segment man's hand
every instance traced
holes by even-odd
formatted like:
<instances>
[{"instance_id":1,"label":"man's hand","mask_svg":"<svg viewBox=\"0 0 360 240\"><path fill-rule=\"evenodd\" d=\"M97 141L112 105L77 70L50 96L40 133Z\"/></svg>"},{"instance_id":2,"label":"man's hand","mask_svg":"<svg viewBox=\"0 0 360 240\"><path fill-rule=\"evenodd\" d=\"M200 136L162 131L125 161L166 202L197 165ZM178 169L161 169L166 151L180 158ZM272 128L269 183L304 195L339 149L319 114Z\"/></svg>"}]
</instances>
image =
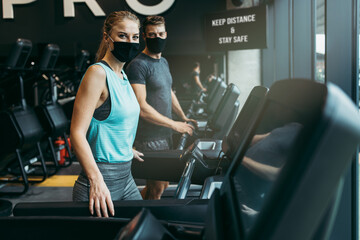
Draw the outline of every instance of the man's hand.
<instances>
[{"instance_id":1,"label":"man's hand","mask_svg":"<svg viewBox=\"0 0 360 240\"><path fill-rule=\"evenodd\" d=\"M144 162L144 160L140 157L143 156L144 156L144 154L134 149L132 149L133 153L133 158L138 160L140 162Z\"/></svg>"},{"instance_id":2,"label":"man's hand","mask_svg":"<svg viewBox=\"0 0 360 240\"><path fill-rule=\"evenodd\" d=\"M189 122L193 123L193 124L195 127L196 129L198 126L198 124L196 120L192 119L190 119L185 116L183 119L185 122L189 123Z\"/></svg>"},{"instance_id":3,"label":"man's hand","mask_svg":"<svg viewBox=\"0 0 360 240\"><path fill-rule=\"evenodd\" d=\"M194 127L192 125L185 123L187 122L174 121L173 128L172 126L173 130L174 130L180 133L186 133L190 135L191 136L193 135Z\"/></svg>"}]
</instances>

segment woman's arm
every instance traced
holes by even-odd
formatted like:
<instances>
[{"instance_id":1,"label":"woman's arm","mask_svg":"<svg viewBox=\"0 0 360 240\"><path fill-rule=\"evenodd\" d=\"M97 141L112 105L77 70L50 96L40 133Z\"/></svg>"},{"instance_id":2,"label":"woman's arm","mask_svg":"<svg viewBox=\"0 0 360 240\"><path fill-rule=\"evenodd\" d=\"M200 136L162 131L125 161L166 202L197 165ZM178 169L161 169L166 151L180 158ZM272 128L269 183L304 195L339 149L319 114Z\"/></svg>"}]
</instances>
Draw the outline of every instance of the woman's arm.
<instances>
[{"instance_id":1,"label":"woman's arm","mask_svg":"<svg viewBox=\"0 0 360 240\"><path fill-rule=\"evenodd\" d=\"M102 217L100 216L108 217L108 213L107 209L109 209L111 215L114 215L114 209L110 193L97 166L86 138L86 134L90 124L95 109L102 104L101 98L104 92L108 94L106 89L106 74L102 67L97 65L93 65L87 70L77 93L75 100L71 124L70 134L71 142L76 154L77 158L80 163L90 182L89 209L92 215L94 212L94 205L95 207L96 216Z\"/></svg>"}]
</instances>

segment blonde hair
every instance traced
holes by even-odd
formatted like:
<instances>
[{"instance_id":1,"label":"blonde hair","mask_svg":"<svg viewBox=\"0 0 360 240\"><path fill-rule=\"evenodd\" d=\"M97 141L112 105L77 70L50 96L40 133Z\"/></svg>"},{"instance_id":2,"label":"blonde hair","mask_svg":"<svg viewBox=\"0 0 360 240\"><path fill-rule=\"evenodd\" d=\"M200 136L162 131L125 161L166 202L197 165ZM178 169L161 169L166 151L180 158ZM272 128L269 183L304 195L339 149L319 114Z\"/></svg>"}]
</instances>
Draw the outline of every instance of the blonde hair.
<instances>
[{"instance_id":1,"label":"blonde hair","mask_svg":"<svg viewBox=\"0 0 360 240\"><path fill-rule=\"evenodd\" d=\"M140 29L140 22L137 16L127 11L115 11L108 15L108 16L105 21L102 29L102 33L106 33L110 36L112 31L113 26L117 24L119 22L123 21L127 19L131 20L137 23ZM96 54L95 61L98 62L105 56L108 47L103 37L102 38L100 45Z\"/></svg>"}]
</instances>

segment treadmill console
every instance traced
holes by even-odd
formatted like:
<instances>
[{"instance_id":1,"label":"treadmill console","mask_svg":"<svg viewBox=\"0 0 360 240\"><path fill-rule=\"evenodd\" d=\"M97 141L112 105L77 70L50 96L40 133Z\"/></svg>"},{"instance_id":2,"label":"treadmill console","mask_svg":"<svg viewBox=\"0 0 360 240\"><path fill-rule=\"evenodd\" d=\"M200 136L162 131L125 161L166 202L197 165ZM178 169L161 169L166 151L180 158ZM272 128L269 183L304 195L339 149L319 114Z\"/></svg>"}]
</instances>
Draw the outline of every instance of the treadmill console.
<instances>
[{"instance_id":1,"label":"treadmill console","mask_svg":"<svg viewBox=\"0 0 360 240\"><path fill-rule=\"evenodd\" d=\"M170 232L168 232L166 228L152 215L148 209L143 208L125 227L121 229L121 230L115 238L117 240L132 239L130 240L151 239L166 239L170 240L175 239Z\"/></svg>"},{"instance_id":2,"label":"treadmill console","mask_svg":"<svg viewBox=\"0 0 360 240\"><path fill-rule=\"evenodd\" d=\"M194 145L202 152L205 159L213 159L218 160L219 157L222 151L222 140L210 139L199 139L195 141Z\"/></svg>"}]
</instances>

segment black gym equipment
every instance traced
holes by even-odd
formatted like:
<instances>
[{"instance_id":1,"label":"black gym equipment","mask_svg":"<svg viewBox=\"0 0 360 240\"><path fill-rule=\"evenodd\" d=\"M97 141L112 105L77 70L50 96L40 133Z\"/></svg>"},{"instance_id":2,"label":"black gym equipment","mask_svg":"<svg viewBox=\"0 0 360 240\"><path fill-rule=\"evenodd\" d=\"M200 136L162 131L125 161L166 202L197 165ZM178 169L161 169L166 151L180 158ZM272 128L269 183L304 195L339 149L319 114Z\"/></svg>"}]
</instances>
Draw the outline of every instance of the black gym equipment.
<instances>
[{"instance_id":1,"label":"black gym equipment","mask_svg":"<svg viewBox=\"0 0 360 240\"><path fill-rule=\"evenodd\" d=\"M47 79L48 83L49 92L51 93L46 101L41 103L37 108L37 113L40 120L46 132L46 137L53 161L54 172L51 174L55 174L60 167L66 167L72 165L73 156L70 149L68 139L66 132L67 132L70 124L61 105L58 102L58 98L56 82L54 76L55 66L60 52L60 48L55 44L47 44L43 51L41 58L39 63L38 70L41 73L42 77ZM69 156L63 166L59 166L56 151L60 151L54 145L54 141L61 136L64 140L65 146Z\"/></svg>"},{"instance_id":2,"label":"black gym equipment","mask_svg":"<svg viewBox=\"0 0 360 240\"><path fill-rule=\"evenodd\" d=\"M215 111L220 102L221 98L225 92L227 86L226 83L219 78L213 80L211 87L208 94L202 97L202 94L198 101L193 101L191 105L186 114L187 118L204 119L208 119Z\"/></svg>"},{"instance_id":3,"label":"black gym equipment","mask_svg":"<svg viewBox=\"0 0 360 240\"><path fill-rule=\"evenodd\" d=\"M80 80L85 72L88 66L89 62L90 54L88 50L85 50L83 49L76 55L75 60L75 75L73 79L76 85L75 90L76 93L80 82Z\"/></svg>"},{"instance_id":4,"label":"black gym equipment","mask_svg":"<svg viewBox=\"0 0 360 240\"><path fill-rule=\"evenodd\" d=\"M192 100L190 107L187 110L187 116L188 118L196 116L200 116L204 113L204 109L209 99L213 98L214 95L217 90L217 89L222 81L221 78L215 78L210 82L207 93L201 91L197 99Z\"/></svg>"},{"instance_id":5,"label":"black gym equipment","mask_svg":"<svg viewBox=\"0 0 360 240\"><path fill-rule=\"evenodd\" d=\"M237 149L241 148L245 141L248 131L254 123L264 102L268 89L262 86L258 86L253 88L246 101L237 119L228 135L224 137L223 141L212 139L199 139L192 144L186 151L189 157L176 190L175 197L179 199L184 199L188 194L191 183L203 184L202 190L200 194L200 199L209 199L215 188L220 188L223 181L223 176L229 167L233 159ZM209 157L211 151L213 157Z\"/></svg>"},{"instance_id":6,"label":"black gym equipment","mask_svg":"<svg viewBox=\"0 0 360 240\"><path fill-rule=\"evenodd\" d=\"M159 180L162 181L179 182L183 175L185 166L190 166L195 169L195 174L190 175L191 177L188 182L202 185L207 177L221 173L220 168L225 172L232 156L222 160L220 166L219 164L222 147L222 143L221 139L199 139L185 151L181 150L172 150L148 152L144 152L144 162L133 161L132 166L132 174L134 178ZM253 123L255 117L261 107L267 92L267 88L258 86L253 89L249 95L234 125L228 136L243 136ZM241 141L232 137L228 138L233 141L231 150L235 152ZM234 91L229 91L229 96L233 95ZM230 156L231 151L229 150L226 156ZM188 192L187 187L181 192ZM195 165L186 162L193 161ZM231 86L229 89L233 89Z\"/></svg>"},{"instance_id":7,"label":"black gym equipment","mask_svg":"<svg viewBox=\"0 0 360 240\"><path fill-rule=\"evenodd\" d=\"M359 110L339 88L331 84L326 85L307 80L286 80L276 82L271 88L263 108L254 126L249 130L245 145L238 149L235 160L226 175L225 180L220 190L216 190L209 201L200 199L207 208L204 222L182 221L187 217L194 216L193 206L181 208L180 220L161 218L161 224L177 239L263 239L268 240L279 239L312 240L323 220L324 215L332 203L343 175L351 163L353 154L360 142ZM25 222L24 217L0 218L0 227L3 235L8 236L15 224L19 237L28 235L30 231L35 233L48 226L53 226L53 222L49 222L29 228L27 224L17 224L21 221ZM15 207L14 216L20 215L26 210L30 222L37 218L42 219L40 212L50 215L49 211L56 210L56 202L51 209L41 208L38 202L33 209L29 202L25 209L21 209L22 202ZM126 214L131 204L140 203L146 208L156 202L157 206L166 201L132 201L116 202L115 211ZM275 168L271 175L264 175L262 169L249 164L248 157L262 165ZM78 203L68 203L67 215L79 216L80 210ZM267 146L275 146L276 159L267 154ZM256 144L253 138L265 133L270 133ZM169 205L158 208L166 215ZM105 220L101 218L89 218L100 223ZM83 213L88 212L88 206L84 202ZM142 226L134 224L132 229L142 229ZM144 224L146 222L134 220L132 223ZM61 217L56 220L61 224ZM25 227L28 231L20 231ZM67 226L66 219L63 226ZM203 207L200 203L199 208Z\"/></svg>"},{"instance_id":8,"label":"black gym equipment","mask_svg":"<svg viewBox=\"0 0 360 240\"><path fill-rule=\"evenodd\" d=\"M40 144L41 139L44 135L44 131L39 121L33 108L29 107L26 102L24 94L24 84L23 75L26 70L24 67L33 47L31 41L24 39L18 39L13 46L11 53L6 63L8 71L12 71L16 73L19 81L20 101L19 105L0 112L0 124L1 130L0 147L0 151L3 156L2 159L8 159L12 160L5 167L3 175L12 174L10 176L0 180L3 183L15 182L23 184L23 191L3 191L0 193L13 194L23 194L28 190L29 182L36 183L44 181L47 177L47 172ZM42 177L38 180L29 180L27 175L40 167ZM40 166L35 166L36 161L40 163ZM16 161L12 161L14 153ZM36 154L32 151L35 146Z\"/></svg>"},{"instance_id":9,"label":"black gym equipment","mask_svg":"<svg viewBox=\"0 0 360 240\"><path fill-rule=\"evenodd\" d=\"M167 230L162 225L151 213L149 210L144 208L119 232L115 239L130 239L134 240L151 239L160 239L175 240L174 236Z\"/></svg>"},{"instance_id":10,"label":"black gym equipment","mask_svg":"<svg viewBox=\"0 0 360 240\"><path fill-rule=\"evenodd\" d=\"M145 205L152 213L156 218L165 219L171 222L191 222L200 224L204 224L206 215L208 199L167 199L165 200L140 200L118 201L114 201L115 218L132 219ZM88 202L34 202L28 203L24 202L16 204L13 210L13 215L16 216L85 216L91 217L88 206ZM163 210L165 206L166 211Z\"/></svg>"},{"instance_id":11,"label":"black gym equipment","mask_svg":"<svg viewBox=\"0 0 360 240\"><path fill-rule=\"evenodd\" d=\"M250 134L247 140L247 147L240 149L236 155L237 160L232 165L220 190L213 194L209 209L208 219L204 233L204 238L219 239L315 239L314 235L335 195L340 181L350 164L354 153L360 139L359 115L358 110L347 96L337 87L331 84L325 85L307 80L288 80L276 82L271 88L262 112ZM254 143L254 137L266 133L271 134L258 143ZM249 162L249 158L259 163L257 167ZM267 148L271 148L274 152L271 155Z\"/></svg>"},{"instance_id":12,"label":"black gym equipment","mask_svg":"<svg viewBox=\"0 0 360 240\"><path fill-rule=\"evenodd\" d=\"M86 50L82 49L83 50L78 51L74 58L74 67L67 67L64 69L58 69L61 70L56 73L58 78L56 82L58 90L58 96L59 100L63 100L67 102L68 98L74 98L76 94L81 80L89 64L90 53Z\"/></svg>"},{"instance_id":13,"label":"black gym equipment","mask_svg":"<svg viewBox=\"0 0 360 240\"><path fill-rule=\"evenodd\" d=\"M214 112L210 117L208 121L204 120L197 120L198 125L194 133L195 137L191 137L186 133L182 134L178 143L177 149L182 150L188 146L188 141L194 141L194 138L205 137L219 139L221 139L228 134L233 124L239 110L239 106L240 104L238 100L240 93L239 89L233 84L229 84L226 89L224 93L221 97L219 102ZM209 102L209 106L213 106Z\"/></svg>"},{"instance_id":14,"label":"black gym equipment","mask_svg":"<svg viewBox=\"0 0 360 240\"><path fill-rule=\"evenodd\" d=\"M12 203L8 200L4 200L0 199L0 216L10 216L12 212Z\"/></svg>"},{"instance_id":15,"label":"black gym equipment","mask_svg":"<svg viewBox=\"0 0 360 240\"><path fill-rule=\"evenodd\" d=\"M70 94L59 94L60 96L59 102L63 107L65 113L68 119L72 118L73 107L75 99L75 96L78 90L82 77L84 74L89 64L90 53L86 50L82 50L76 55L75 60L75 64L74 68L75 70L72 75L69 79L64 81L64 86L65 84L66 88L70 90Z\"/></svg>"},{"instance_id":16,"label":"black gym equipment","mask_svg":"<svg viewBox=\"0 0 360 240\"><path fill-rule=\"evenodd\" d=\"M250 93L244 104L244 105L239 114L236 121L233 125L229 133L224 139L222 144L225 145L226 150L225 151L225 156L228 158L233 159L236 152L238 148L240 148L246 135L246 133L253 123L254 123L264 101L265 101L265 97L268 92L268 88L260 86L255 86Z\"/></svg>"},{"instance_id":17,"label":"black gym equipment","mask_svg":"<svg viewBox=\"0 0 360 240\"><path fill-rule=\"evenodd\" d=\"M315 239L319 231L319 226L327 231L331 231L331 227L327 228L322 226L324 222L328 224L333 221L324 218L330 207L336 208L333 204L333 198L342 193L337 190L342 181L342 176L351 162L353 153L360 141L359 113L356 107L338 88L331 84L327 86L305 80L292 80L277 82L271 89L263 110L248 138L245 148L240 148L236 155L237 160L233 164L220 191L216 190L210 201L206 224L204 228L196 234L192 233L185 237L183 233L190 232L191 223L184 223L182 227L178 225L179 233L175 237L201 239ZM260 141L256 143L254 141L264 133L270 133ZM141 229L139 225L132 227Z\"/></svg>"},{"instance_id":18,"label":"black gym equipment","mask_svg":"<svg viewBox=\"0 0 360 240\"><path fill-rule=\"evenodd\" d=\"M122 219L113 218L109 219L101 218L75 217L4 217L0 217L0 225L1 239L22 239L53 240L74 240L85 239L92 240L107 239L111 240L115 239L121 228L125 226L127 222Z\"/></svg>"},{"instance_id":19,"label":"black gym equipment","mask_svg":"<svg viewBox=\"0 0 360 240\"><path fill-rule=\"evenodd\" d=\"M252 125L264 101L267 92L267 88L258 86L252 90L241 111L231 131L228 141L234 140L235 142L231 144L232 148L227 151L220 164L218 157L221 150L221 140L203 139L195 146L201 150L201 155L196 156L198 160L195 165L196 174L192 175L191 182L196 183L203 184L205 179L209 176L226 172L227 167L231 164L232 157L236 151L243 143L247 132ZM143 177L151 179L179 182L187 161L194 158L191 147L185 154L179 150L166 151L146 152L143 163L133 162L132 174L136 177L138 173ZM202 205L208 200L192 199L167 199L159 201L148 201L151 205L151 212L158 218L171 220L172 219L181 219L181 221L203 222L206 206ZM26 203L18 204L14 210L14 215L23 216L30 216L35 213L41 216L66 216L70 213L66 210L71 206L74 215L79 216L88 216L89 212L85 207L87 203L67 203ZM119 212L122 217L132 218L141 208L143 203L138 201L128 201L124 202L115 202L115 208L119 207ZM204 187L202 196L208 195L213 191ZM188 194L188 188L181 184L181 192ZM168 206L165 216L161 209L164 205ZM195 214L191 216L188 215L183 206L188 206L185 208ZM121 209L125 203L129 203L126 207L126 213ZM220 165L221 171L217 171Z\"/></svg>"},{"instance_id":20,"label":"black gym equipment","mask_svg":"<svg viewBox=\"0 0 360 240\"><path fill-rule=\"evenodd\" d=\"M219 78L215 80L214 81L213 79L214 83L212 90L209 94L207 98L205 99L205 103L201 102L200 106L195 107L193 104L188 111L187 116L187 117L192 118L199 119L209 119L215 112L221 100L221 99L227 88L227 87L226 83Z\"/></svg>"},{"instance_id":21,"label":"black gym equipment","mask_svg":"<svg viewBox=\"0 0 360 240\"><path fill-rule=\"evenodd\" d=\"M212 117L218 106L226 90L226 84L219 78L217 78L212 80L208 89L209 89L207 93L203 92L200 93L197 100L193 100L186 114L187 118L192 118L198 120L204 120L206 123L206 120ZM174 146L177 146L176 149L183 150L186 146L186 142L189 135L185 135L178 133L174 133L173 138ZM202 125L202 131L204 131L205 124ZM192 123L188 123L192 125Z\"/></svg>"}]
</instances>

